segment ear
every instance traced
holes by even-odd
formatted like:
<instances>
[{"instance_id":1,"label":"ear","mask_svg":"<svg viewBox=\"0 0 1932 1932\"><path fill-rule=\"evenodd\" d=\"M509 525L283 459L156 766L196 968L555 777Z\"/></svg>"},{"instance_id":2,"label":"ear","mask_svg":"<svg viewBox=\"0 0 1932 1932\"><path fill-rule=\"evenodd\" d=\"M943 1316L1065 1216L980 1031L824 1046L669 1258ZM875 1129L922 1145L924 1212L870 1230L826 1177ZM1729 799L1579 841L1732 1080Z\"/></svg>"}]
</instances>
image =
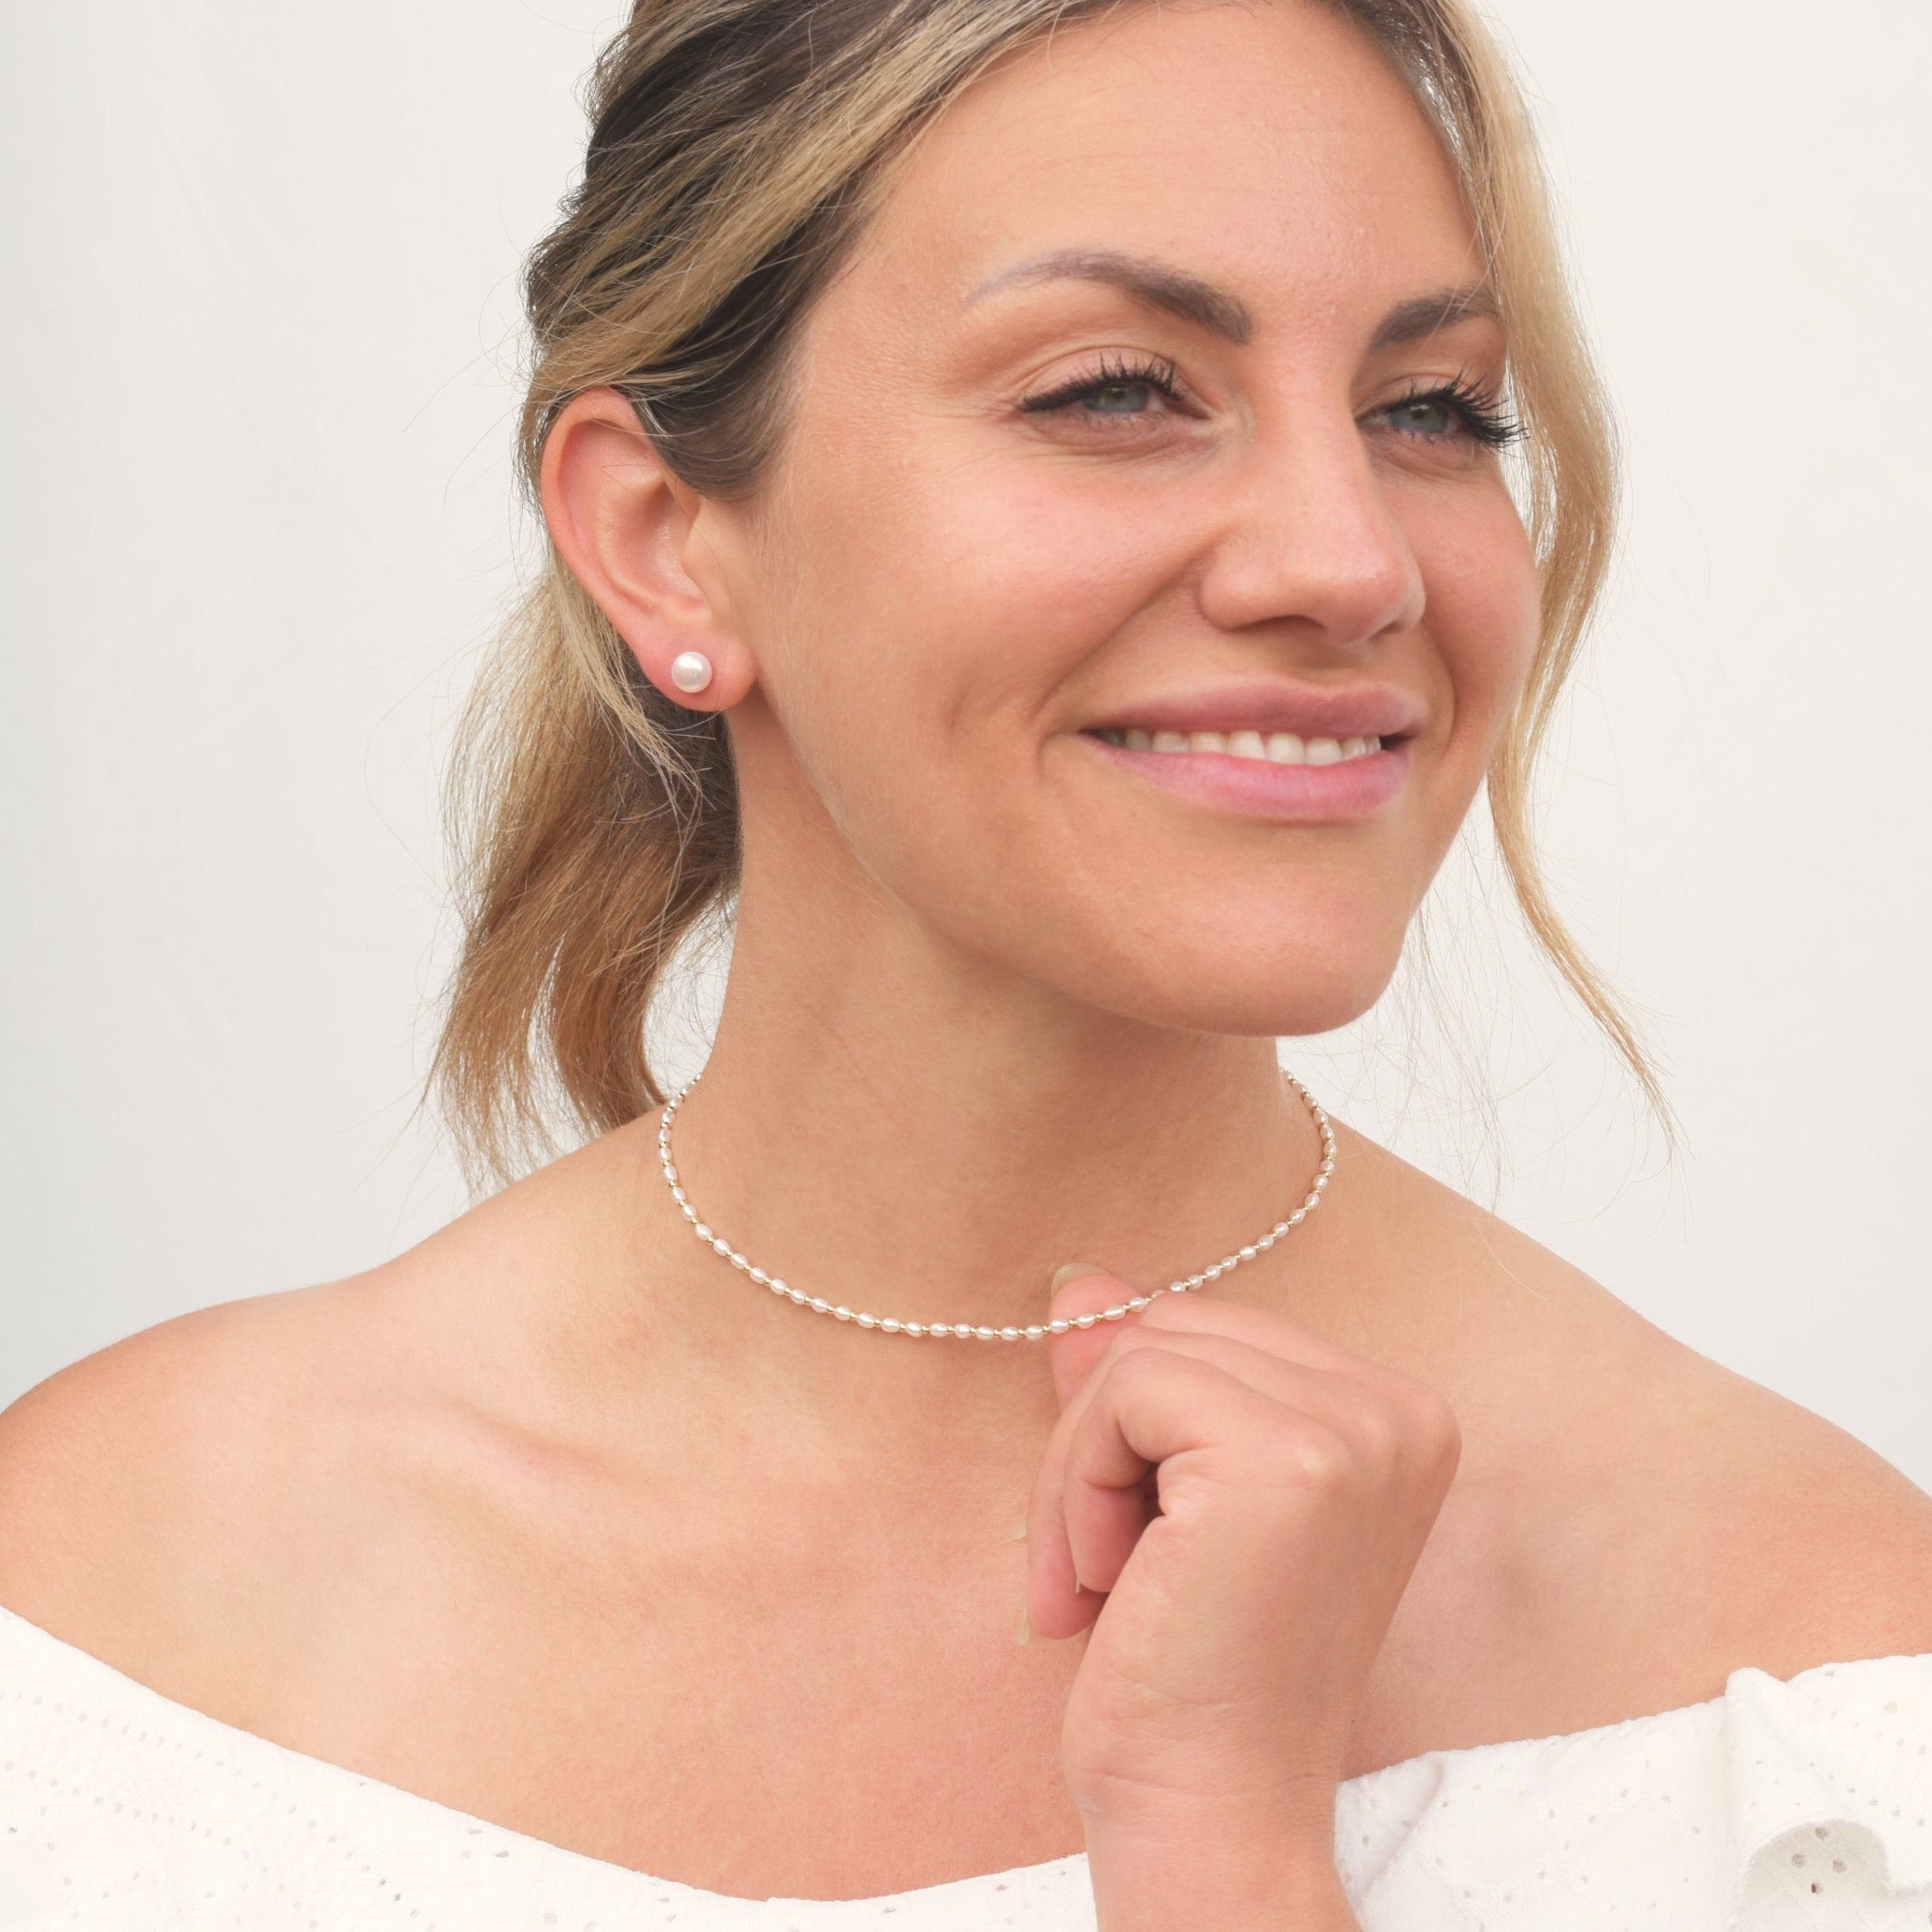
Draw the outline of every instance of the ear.
<instances>
[{"instance_id":1,"label":"ear","mask_svg":"<svg viewBox=\"0 0 1932 1932\"><path fill-rule=\"evenodd\" d=\"M724 710L742 698L756 676L732 614L728 582L714 552L716 508L673 475L657 455L629 401L615 388L601 387L578 393L560 410L546 434L540 469L540 499L551 537L565 564L624 639L652 684L680 705L703 711ZM684 693L671 680L671 661L686 650L701 651L712 663L712 678L699 694Z\"/></svg>"}]
</instances>

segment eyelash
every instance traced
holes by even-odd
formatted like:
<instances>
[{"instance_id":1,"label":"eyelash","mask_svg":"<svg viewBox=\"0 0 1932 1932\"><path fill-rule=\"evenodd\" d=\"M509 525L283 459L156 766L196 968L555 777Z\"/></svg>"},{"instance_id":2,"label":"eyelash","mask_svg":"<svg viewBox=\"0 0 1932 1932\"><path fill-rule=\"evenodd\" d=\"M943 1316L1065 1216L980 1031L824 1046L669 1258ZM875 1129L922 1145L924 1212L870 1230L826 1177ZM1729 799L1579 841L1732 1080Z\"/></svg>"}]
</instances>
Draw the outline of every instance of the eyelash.
<instances>
[{"instance_id":1,"label":"eyelash","mask_svg":"<svg viewBox=\"0 0 1932 1932\"><path fill-rule=\"evenodd\" d=\"M1465 369L1449 383L1416 388L1376 413L1384 415L1420 402L1442 403L1460 417L1471 437L1488 449L1502 449L1520 440L1525 432L1519 421L1501 406L1499 389L1494 386L1485 386L1472 379Z\"/></svg>"},{"instance_id":2,"label":"eyelash","mask_svg":"<svg viewBox=\"0 0 1932 1932\"><path fill-rule=\"evenodd\" d=\"M1025 399L1019 404L1023 413L1043 413L1058 409L1093 391L1109 387L1142 384L1150 387L1176 403L1188 400L1175 366L1167 358L1150 357L1137 362L1122 357L1104 357L1098 367L1049 392Z\"/></svg>"},{"instance_id":3,"label":"eyelash","mask_svg":"<svg viewBox=\"0 0 1932 1932\"><path fill-rule=\"evenodd\" d=\"M1519 440L1524 432L1518 420L1501 407L1497 389L1475 382L1463 370L1448 384L1418 386L1375 413L1383 416L1421 402L1441 403L1459 416L1471 438L1487 448L1501 449ZM1024 399L1019 406L1026 415L1057 411L1103 388L1143 384L1178 404L1188 399L1174 364L1167 358L1150 357L1138 360L1119 357L1104 359L1099 367L1049 392Z\"/></svg>"}]
</instances>

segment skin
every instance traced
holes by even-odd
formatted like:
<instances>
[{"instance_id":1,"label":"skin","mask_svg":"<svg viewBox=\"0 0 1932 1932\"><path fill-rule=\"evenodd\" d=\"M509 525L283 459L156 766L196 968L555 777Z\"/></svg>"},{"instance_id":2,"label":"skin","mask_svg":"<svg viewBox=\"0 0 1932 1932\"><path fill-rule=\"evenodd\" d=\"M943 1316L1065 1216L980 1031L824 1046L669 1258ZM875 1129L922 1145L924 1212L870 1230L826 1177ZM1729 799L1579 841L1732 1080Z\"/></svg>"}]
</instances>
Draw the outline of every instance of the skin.
<instances>
[{"instance_id":1,"label":"skin","mask_svg":"<svg viewBox=\"0 0 1932 1932\"><path fill-rule=\"evenodd\" d=\"M266 1737L603 1859L739 1896L871 1897L1089 1850L1106 1926L1349 1922L1321 1837L1335 1782L1429 1750L1565 1731L1718 1696L1728 1671L1932 1649L1932 1502L1843 1433L1678 1347L1568 1264L1337 1121L1338 1165L1319 1214L1204 1294L1043 1346L905 1340L782 1307L691 1239L656 1171L655 1115L578 1149L366 1275L164 1322L61 1373L0 1416L0 1601L174 1698ZM1180 3L1072 26L976 83L895 165L862 248L811 311L788 438L754 500L723 506L675 483L610 390L575 398L545 447L543 500L557 545L660 686L685 648L717 667L696 704L727 711L743 788L747 861L729 984L712 1062L676 1123L678 1166L702 1211L754 1260L881 1314L1006 1325L1058 1308L1103 1305L1250 1239L1295 1201L1319 1154L1311 1121L1276 1078L1273 1037L1332 1028L1373 1005L1478 783L1536 641L1531 557L1497 461L1461 440L1412 435L1389 411L1412 388L1501 370L1502 335L1480 316L1392 350L1365 346L1394 304L1472 278L1472 241L1446 162L1375 51L1319 7ZM1289 825L1182 799L1124 771L1082 729L1149 697L1248 679L1397 686L1420 711L1405 786L1368 819ZM1223 284L1253 317L1239 345L1101 285L1061 279L963 298L1016 263L1065 247L1121 249ZM1171 358L1191 401L1099 419L1019 408L1110 355ZM1228 1713L1200 1735L1170 1720L1186 1699ZM1172 1694L1137 1708L1115 1693L1136 1675Z\"/></svg>"}]
</instances>

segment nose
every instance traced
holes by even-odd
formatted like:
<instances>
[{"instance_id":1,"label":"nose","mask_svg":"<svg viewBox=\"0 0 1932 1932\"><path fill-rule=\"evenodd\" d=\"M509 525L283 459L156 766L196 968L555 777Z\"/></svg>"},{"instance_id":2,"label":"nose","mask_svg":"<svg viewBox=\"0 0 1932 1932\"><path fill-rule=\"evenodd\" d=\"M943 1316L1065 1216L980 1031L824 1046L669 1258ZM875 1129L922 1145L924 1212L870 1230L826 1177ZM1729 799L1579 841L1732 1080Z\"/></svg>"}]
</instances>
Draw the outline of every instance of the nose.
<instances>
[{"instance_id":1,"label":"nose","mask_svg":"<svg viewBox=\"0 0 1932 1932\"><path fill-rule=\"evenodd\" d=\"M1237 633L1266 625L1299 627L1331 650L1352 650L1420 621L1425 602L1425 587L1415 552L1377 475L1360 427L1345 408L1310 412L1252 442L1241 459L1197 588L1203 613L1218 628Z\"/></svg>"}]
</instances>

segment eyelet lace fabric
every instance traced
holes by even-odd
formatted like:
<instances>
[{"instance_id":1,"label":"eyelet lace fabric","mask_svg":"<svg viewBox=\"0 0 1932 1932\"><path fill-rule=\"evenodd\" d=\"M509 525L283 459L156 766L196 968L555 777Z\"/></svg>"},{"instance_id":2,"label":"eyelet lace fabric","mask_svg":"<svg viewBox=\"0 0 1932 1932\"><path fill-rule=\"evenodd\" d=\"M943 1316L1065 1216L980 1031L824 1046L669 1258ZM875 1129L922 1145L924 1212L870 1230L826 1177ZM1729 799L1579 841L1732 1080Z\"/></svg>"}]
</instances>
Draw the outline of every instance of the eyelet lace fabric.
<instances>
[{"instance_id":1,"label":"eyelet lace fabric","mask_svg":"<svg viewBox=\"0 0 1932 1932\"><path fill-rule=\"evenodd\" d=\"M881 1897L843 1900L730 1897L575 1854L266 1741L180 1705L0 1607L0 1932L1094 1932L1095 1915L1083 1855ZM1338 1794L1336 1861L1364 1932L1846 1932L1932 1927L1932 1655L1826 1664L1784 1681L1743 1667L1713 1701L1573 1734L1431 1753L1344 1784Z\"/></svg>"}]
</instances>

